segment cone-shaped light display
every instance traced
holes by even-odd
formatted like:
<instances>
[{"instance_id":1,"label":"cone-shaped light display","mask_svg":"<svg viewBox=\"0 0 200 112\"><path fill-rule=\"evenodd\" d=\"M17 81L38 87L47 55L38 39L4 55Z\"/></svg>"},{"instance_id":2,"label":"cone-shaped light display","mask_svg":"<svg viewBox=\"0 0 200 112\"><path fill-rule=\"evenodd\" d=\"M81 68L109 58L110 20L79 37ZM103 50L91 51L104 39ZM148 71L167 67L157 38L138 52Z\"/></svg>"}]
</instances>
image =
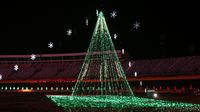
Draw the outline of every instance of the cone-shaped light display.
<instances>
[{"instance_id":1,"label":"cone-shaped light display","mask_svg":"<svg viewBox=\"0 0 200 112\"><path fill-rule=\"evenodd\" d=\"M78 95L80 96L85 95L113 95L126 96L133 95L133 93L127 80L124 72L118 57L108 29L103 13L104 12L100 12L98 16L98 18L91 40L87 53L76 83L72 93L72 95Z\"/></svg>"}]
</instances>

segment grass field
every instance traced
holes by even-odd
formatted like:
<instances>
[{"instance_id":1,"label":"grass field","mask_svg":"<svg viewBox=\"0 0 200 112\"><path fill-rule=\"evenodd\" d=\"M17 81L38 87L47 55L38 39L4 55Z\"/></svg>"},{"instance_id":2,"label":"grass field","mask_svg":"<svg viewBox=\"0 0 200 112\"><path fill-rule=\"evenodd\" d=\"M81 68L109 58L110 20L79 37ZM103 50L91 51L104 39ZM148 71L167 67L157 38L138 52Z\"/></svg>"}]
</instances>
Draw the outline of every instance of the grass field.
<instances>
[{"instance_id":1,"label":"grass field","mask_svg":"<svg viewBox=\"0 0 200 112\"><path fill-rule=\"evenodd\" d=\"M152 112L175 112L173 111L180 112L178 111L185 112L199 112L200 110L200 104L195 104L191 103L170 101L161 100L145 98L140 97L128 96L110 96L112 95L104 96L72 96L54 95L49 95L51 96L46 96L51 99L60 107L64 108L65 111L69 111L76 112L80 111L84 112L91 111L96 111L101 112L99 111L119 112L123 112L129 110L129 111L138 112L147 112L145 111Z\"/></svg>"},{"instance_id":2,"label":"grass field","mask_svg":"<svg viewBox=\"0 0 200 112\"><path fill-rule=\"evenodd\" d=\"M61 106L56 105L51 99L47 98L45 94L37 93L0 93L0 112L92 112L138 112L152 112L150 111L161 112L153 107L147 107L149 108L139 107L141 108L136 107L122 108L121 107L117 108L106 107L102 108L92 107L94 108L85 107L81 107L65 108L65 109ZM198 96L173 95L169 95L161 96L160 94L159 99L171 101L176 102L183 102L195 104L200 104L200 97ZM183 109L181 108L173 108L163 107L162 110L165 111L173 112L180 111L184 111L179 109ZM194 112L199 111L193 107L192 108L193 109L192 111ZM121 102L117 104L124 105L126 105ZM157 108L160 109L161 109L161 107ZM187 111L187 109L184 110Z\"/></svg>"}]
</instances>

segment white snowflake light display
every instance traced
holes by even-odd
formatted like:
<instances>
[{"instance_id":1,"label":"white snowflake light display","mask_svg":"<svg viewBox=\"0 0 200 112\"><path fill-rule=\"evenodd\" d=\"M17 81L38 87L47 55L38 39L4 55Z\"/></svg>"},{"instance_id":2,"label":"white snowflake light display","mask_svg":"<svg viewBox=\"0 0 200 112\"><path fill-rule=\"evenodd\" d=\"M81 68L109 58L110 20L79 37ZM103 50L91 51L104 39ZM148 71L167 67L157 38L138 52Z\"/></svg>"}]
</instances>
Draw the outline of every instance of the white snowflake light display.
<instances>
[{"instance_id":1,"label":"white snowflake light display","mask_svg":"<svg viewBox=\"0 0 200 112\"><path fill-rule=\"evenodd\" d=\"M134 29L138 29L140 27L140 23L136 21L133 26Z\"/></svg>"},{"instance_id":2,"label":"white snowflake light display","mask_svg":"<svg viewBox=\"0 0 200 112\"><path fill-rule=\"evenodd\" d=\"M36 55L34 54L32 54L30 59L33 60L37 59L36 58Z\"/></svg>"},{"instance_id":3,"label":"white snowflake light display","mask_svg":"<svg viewBox=\"0 0 200 112\"><path fill-rule=\"evenodd\" d=\"M131 61L129 61L128 66L131 67L132 63L131 65Z\"/></svg>"},{"instance_id":4,"label":"white snowflake light display","mask_svg":"<svg viewBox=\"0 0 200 112\"><path fill-rule=\"evenodd\" d=\"M14 65L14 70L17 71L19 70L19 66L17 65L18 64Z\"/></svg>"},{"instance_id":5,"label":"white snowflake light display","mask_svg":"<svg viewBox=\"0 0 200 112\"><path fill-rule=\"evenodd\" d=\"M53 48L53 43L51 42L48 43L48 48Z\"/></svg>"},{"instance_id":6,"label":"white snowflake light display","mask_svg":"<svg viewBox=\"0 0 200 112\"><path fill-rule=\"evenodd\" d=\"M111 14L111 18L115 18L117 16L117 12L115 11L113 11L109 14Z\"/></svg>"},{"instance_id":7,"label":"white snowflake light display","mask_svg":"<svg viewBox=\"0 0 200 112\"><path fill-rule=\"evenodd\" d=\"M98 17L99 12L97 8L96 10L96 14Z\"/></svg>"},{"instance_id":8,"label":"white snowflake light display","mask_svg":"<svg viewBox=\"0 0 200 112\"><path fill-rule=\"evenodd\" d=\"M72 30L70 29L67 30L67 35L70 36L72 34Z\"/></svg>"},{"instance_id":9,"label":"white snowflake light display","mask_svg":"<svg viewBox=\"0 0 200 112\"><path fill-rule=\"evenodd\" d=\"M87 27L88 25L88 19L86 17L86 21L85 22Z\"/></svg>"},{"instance_id":10,"label":"white snowflake light display","mask_svg":"<svg viewBox=\"0 0 200 112\"><path fill-rule=\"evenodd\" d=\"M134 76L137 77L137 72L134 72Z\"/></svg>"},{"instance_id":11,"label":"white snowflake light display","mask_svg":"<svg viewBox=\"0 0 200 112\"><path fill-rule=\"evenodd\" d=\"M117 34L114 34L114 38L116 41L117 37Z\"/></svg>"},{"instance_id":12,"label":"white snowflake light display","mask_svg":"<svg viewBox=\"0 0 200 112\"><path fill-rule=\"evenodd\" d=\"M140 86L142 86L142 81L140 81Z\"/></svg>"},{"instance_id":13,"label":"white snowflake light display","mask_svg":"<svg viewBox=\"0 0 200 112\"><path fill-rule=\"evenodd\" d=\"M124 56L124 54L125 52L123 48L121 51Z\"/></svg>"},{"instance_id":14,"label":"white snowflake light display","mask_svg":"<svg viewBox=\"0 0 200 112\"><path fill-rule=\"evenodd\" d=\"M1 81L3 77L0 73L0 79Z\"/></svg>"}]
</instances>

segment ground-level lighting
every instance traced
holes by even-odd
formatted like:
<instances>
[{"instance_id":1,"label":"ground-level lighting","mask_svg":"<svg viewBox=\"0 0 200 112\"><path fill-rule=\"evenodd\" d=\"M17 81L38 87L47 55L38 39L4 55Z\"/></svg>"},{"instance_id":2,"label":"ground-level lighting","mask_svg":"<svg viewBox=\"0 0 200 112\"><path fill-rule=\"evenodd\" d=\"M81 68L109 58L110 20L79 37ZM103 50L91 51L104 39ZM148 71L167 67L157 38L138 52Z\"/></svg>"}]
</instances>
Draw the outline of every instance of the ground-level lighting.
<instances>
[{"instance_id":1,"label":"ground-level lighting","mask_svg":"<svg viewBox=\"0 0 200 112\"><path fill-rule=\"evenodd\" d=\"M119 110L117 109L124 110L132 110L136 111L145 112L148 110L153 111L185 111L200 111L200 104L184 103L169 101L159 100L155 99L143 98L131 96L115 96L111 95L93 96L72 96L52 95L47 95L48 99L49 98L59 106L64 108L67 112L68 109L72 110L81 109L85 109L89 111L93 111L95 109L106 109Z\"/></svg>"},{"instance_id":2,"label":"ground-level lighting","mask_svg":"<svg viewBox=\"0 0 200 112\"><path fill-rule=\"evenodd\" d=\"M157 98L159 96L157 95L159 94L155 93L153 94L154 98Z\"/></svg>"}]
</instances>

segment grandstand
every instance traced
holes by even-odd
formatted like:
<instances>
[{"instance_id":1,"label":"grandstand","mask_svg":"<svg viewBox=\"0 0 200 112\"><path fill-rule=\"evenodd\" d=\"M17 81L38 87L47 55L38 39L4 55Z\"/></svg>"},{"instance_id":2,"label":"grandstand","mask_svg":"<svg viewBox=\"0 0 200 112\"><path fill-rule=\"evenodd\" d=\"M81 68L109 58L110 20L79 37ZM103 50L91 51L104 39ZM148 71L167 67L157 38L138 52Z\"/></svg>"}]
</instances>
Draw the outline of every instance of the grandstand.
<instances>
[{"instance_id":1,"label":"grandstand","mask_svg":"<svg viewBox=\"0 0 200 112\"><path fill-rule=\"evenodd\" d=\"M29 55L0 55L0 72L1 76L0 85L0 91L3 92L50 92L51 94L55 92L61 94L59 93L64 93L70 94L72 90L77 78L83 62L86 51L81 53L54 54L37 54L35 60L31 60ZM144 93L148 89L154 90L160 93L187 93L199 88L198 83L200 79L200 56L190 56L175 58L158 59L144 60L140 60L130 61L128 57L128 53L122 54L121 50L117 50L117 53L120 60L125 71L131 87L135 93ZM18 65L19 69L14 71L14 65ZM133 75L137 72L137 76ZM131 65L128 64L131 62Z\"/></svg>"},{"instance_id":2,"label":"grandstand","mask_svg":"<svg viewBox=\"0 0 200 112\"><path fill-rule=\"evenodd\" d=\"M37 59L33 60L29 59L31 55L0 55L0 74L2 75L2 79L1 82L14 81L18 81L43 80L59 80L61 79L74 80L76 79L82 65L86 52L82 52L84 53L77 53L57 54L46 54L36 55ZM18 65L19 66L19 70L14 70L14 65ZM119 50L117 52L119 57L122 59L122 55Z\"/></svg>"},{"instance_id":3,"label":"grandstand","mask_svg":"<svg viewBox=\"0 0 200 112\"><path fill-rule=\"evenodd\" d=\"M78 53L56 54L37 54L35 60L31 60L31 55L0 55L0 72L1 76L0 85L0 91L3 92L62 92L66 93L66 91L71 92L73 86L76 81L79 72L83 62L86 52L81 52L83 53ZM117 53L120 58L120 59L124 60L125 54L124 57L119 49ZM18 71L14 70L14 65L18 65Z\"/></svg>"}]
</instances>

